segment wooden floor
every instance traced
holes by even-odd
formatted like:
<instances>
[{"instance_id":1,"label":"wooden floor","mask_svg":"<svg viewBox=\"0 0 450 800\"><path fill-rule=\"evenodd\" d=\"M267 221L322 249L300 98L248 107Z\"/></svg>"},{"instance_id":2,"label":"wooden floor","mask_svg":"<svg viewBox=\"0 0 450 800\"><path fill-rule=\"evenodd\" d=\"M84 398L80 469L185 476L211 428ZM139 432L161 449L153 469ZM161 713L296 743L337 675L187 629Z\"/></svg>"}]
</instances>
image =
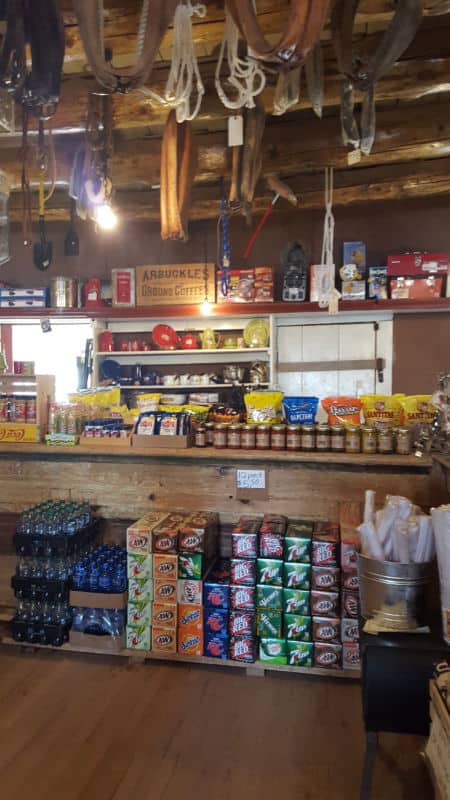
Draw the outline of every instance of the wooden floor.
<instances>
[{"instance_id":1,"label":"wooden floor","mask_svg":"<svg viewBox=\"0 0 450 800\"><path fill-rule=\"evenodd\" d=\"M3 800L202 800L274 800L357 800L363 752L363 734L358 683L278 675L253 679L235 671L170 664L129 665L101 657L68 655L52 652L28 653L4 646L0 648L0 795ZM376 768L373 800L425 800L431 796L418 752L422 742L412 737L384 736Z\"/></svg>"}]
</instances>

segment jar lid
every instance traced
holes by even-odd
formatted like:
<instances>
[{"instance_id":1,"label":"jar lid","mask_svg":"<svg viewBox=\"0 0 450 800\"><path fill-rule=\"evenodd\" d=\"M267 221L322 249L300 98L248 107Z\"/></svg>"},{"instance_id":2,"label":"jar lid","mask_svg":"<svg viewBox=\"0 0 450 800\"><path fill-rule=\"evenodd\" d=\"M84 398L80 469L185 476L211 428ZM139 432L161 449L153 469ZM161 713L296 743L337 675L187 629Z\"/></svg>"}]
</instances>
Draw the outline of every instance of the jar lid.
<instances>
[{"instance_id":1,"label":"jar lid","mask_svg":"<svg viewBox=\"0 0 450 800\"><path fill-rule=\"evenodd\" d=\"M361 430L363 433L376 434L376 430L373 426L367 425L361 427Z\"/></svg>"},{"instance_id":2,"label":"jar lid","mask_svg":"<svg viewBox=\"0 0 450 800\"><path fill-rule=\"evenodd\" d=\"M228 426L228 430L234 431L241 430L241 425L238 423L233 423Z\"/></svg>"},{"instance_id":3,"label":"jar lid","mask_svg":"<svg viewBox=\"0 0 450 800\"><path fill-rule=\"evenodd\" d=\"M317 425L317 430L319 430L321 432L327 432L330 430L330 426L326 423L320 423L318 424Z\"/></svg>"},{"instance_id":4,"label":"jar lid","mask_svg":"<svg viewBox=\"0 0 450 800\"><path fill-rule=\"evenodd\" d=\"M214 430L222 430L226 429L227 425L226 427L225 423L216 423L214 426Z\"/></svg>"},{"instance_id":5,"label":"jar lid","mask_svg":"<svg viewBox=\"0 0 450 800\"><path fill-rule=\"evenodd\" d=\"M299 424L291 424L287 425L287 431L299 432L301 429L301 425Z\"/></svg>"},{"instance_id":6,"label":"jar lid","mask_svg":"<svg viewBox=\"0 0 450 800\"><path fill-rule=\"evenodd\" d=\"M272 426L272 432L284 432L285 430L285 425L281 424L277 424Z\"/></svg>"},{"instance_id":7,"label":"jar lid","mask_svg":"<svg viewBox=\"0 0 450 800\"><path fill-rule=\"evenodd\" d=\"M330 426L331 432L334 433L338 433L340 434L345 432L345 427L343 424L339 423L334 423L334 424Z\"/></svg>"},{"instance_id":8,"label":"jar lid","mask_svg":"<svg viewBox=\"0 0 450 800\"><path fill-rule=\"evenodd\" d=\"M265 431L270 432L270 430L271 426L268 424L260 424L257 426L257 430L260 431Z\"/></svg>"},{"instance_id":9,"label":"jar lid","mask_svg":"<svg viewBox=\"0 0 450 800\"><path fill-rule=\"evenodd\" d=\"M378 429L378 435L388 434L391 435L393 434L393 430L391 427L385 426L383 426Z\"/></svg>"},{"instance_id":10,"label":"jar lid","mask_svg":"<svg viewBox=\"0 0 450 800\"><path fill-rule=\"evenodd\" d=\"M241 430L244 431L248 432L249 431L255 431L255 425L246 423L241 426Z\"/></svg>"},{"instance_id":11,"label":"jar lid","mask_svg":"<svg viewBox=\"0 0 450 800\"><path fill-rule=\"evenodd\" d=\"M348 432L355 433L359 433L360 431L360 426L356 425L347 425L346 430L347 434Z\"/></svg>"},{"instance_id":12,"label":"jar lid","mask_svg":"<svg viewBox=\"0 0 450 800\"><path fill-rule=\"evenodd\" d=\"M402 435L406 434L410 435L411 433L411 429L407 427L401 427L397 429L397 434L401 434Z\"/></svg>"},{"instance_id":13,"label":"jar lid","mask_svg":"<svg viewBox=\"0 0 450 800\"><path fill-rule=\"evenodd\" d=\"M315 430L315 425L310 423L306 423L301 426L301 427L303 431L314 432Z\"/></svg>"}]
</instances>

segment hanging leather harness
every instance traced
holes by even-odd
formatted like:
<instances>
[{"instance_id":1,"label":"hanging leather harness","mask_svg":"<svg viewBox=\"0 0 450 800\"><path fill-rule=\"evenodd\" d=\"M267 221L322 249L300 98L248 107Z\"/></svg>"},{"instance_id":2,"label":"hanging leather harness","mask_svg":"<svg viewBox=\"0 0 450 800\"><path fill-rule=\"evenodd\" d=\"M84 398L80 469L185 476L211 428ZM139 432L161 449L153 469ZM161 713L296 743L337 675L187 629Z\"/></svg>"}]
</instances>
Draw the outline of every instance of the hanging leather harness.
<instances>
[{"instance_id":1,"label":"hanging leather harness","mask_svg":"<svg viewBox=\"0 0 450 800\"><path fill-rule=\"evenodd\" d=\"M162 140L160 191L161 235L163 240L175 240L188 241L188 219L191 191L197 163L196 154L193 141L192 126L190 121L177 123L175 110L171 110L168 116Z\"/></svg>"}]
</instances>

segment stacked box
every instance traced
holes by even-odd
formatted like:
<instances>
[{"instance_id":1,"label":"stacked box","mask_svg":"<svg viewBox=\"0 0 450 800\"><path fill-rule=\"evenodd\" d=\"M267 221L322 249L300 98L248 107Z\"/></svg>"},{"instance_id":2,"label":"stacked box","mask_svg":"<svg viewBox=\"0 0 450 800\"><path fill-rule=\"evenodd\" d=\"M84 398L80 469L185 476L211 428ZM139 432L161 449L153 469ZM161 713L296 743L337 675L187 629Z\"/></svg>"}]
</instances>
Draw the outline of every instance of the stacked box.
<instances>
[{"instance_id":1,"label":"stacked box","mask_svg":"<svg viewBox=\"0 0 450 800\"><path fill-rule=\"evenodd\" d=\"M154 552L153 557L153 573L154 587L152 621L152 629L154 633L152 637L152 644L158 652L176 653L176 639L178 614L177 599L178 556L172 553Z\"/></svg>"},{"instance_id":2,"label":"stacked box","mask_svg":"<svg viewBox=\"0 0 450 800\"><path fill-rule=\"evenodd\" d=\"M356 567L357 561L358 540L356 531L347 529L341 535L341 563L342 569L341 578L342 600L342 615L341 636L343 651L342 656L344 669L360 669L359 629L358 620L360 614L359 581Z\"/></svg>"},{"instance_id":3,"label":"stacked box","mask_svg":"<svg viewBox=\"0 0 450 800\"><path fill-rule=\"evenodd\" d=\"M231 659L251 663L255 661L256 641L256 582L258 547L258 538L262 519L250 516L242 516L234 527L231 533L232 557L230 561L230 604L229 627L229 654Z\"/></svg>"},{"instance_id":4,"label":"stacked box","mask_svg":"<svg viewBox=\"0 0 450 800\"><path fill-rule=\"evenodd\" d=\"M229 643L230 586L230 569L229 562L220 561L212 566L205 578L203 589L204 619L204 655L213 658L228 659Z\"/></svg>"},{"instance_id":5,"label":"stacked box","mask_svg":"<svg viewBox=\"0 0 450 800\"><path fill-rule=\"evenodd\" d=\"M314 528L312 543L312 587L311 597L312 637L314 644L314 666L338 669L342 666L342 655L340 609L340 539L339 526L333 523L325 522L316 522Z\"/></svg>"},{"instance_id":6,"label":"stacked box","mask_svg":"<svg viewBox=\"0 0 450 800\"><path fill-rule=\"evenodd\" d=\"M166 515L154 512L150 512L127 528L127 564L128 586L127 635L127 648L146 650L151 649L152 613L153 594L154 590L153 577L152 538L154 529L161 524Z\"/></svg>"},{"instance_id":7,"label":"stacked box","mask_svg":"<svg viewBox=\"0 0 450 800\"><path fill-rule=\"evenodd\" d=\"M287 648L283 632L283 563L284 543L287 525L287 520L284 516L268 514L263 517L260 530L259 543L259 557L257 563L257 584L256 593L257 599L256 628L259 639L259 658L262 663L287 665Z\"/></svg>"}]
</instances>

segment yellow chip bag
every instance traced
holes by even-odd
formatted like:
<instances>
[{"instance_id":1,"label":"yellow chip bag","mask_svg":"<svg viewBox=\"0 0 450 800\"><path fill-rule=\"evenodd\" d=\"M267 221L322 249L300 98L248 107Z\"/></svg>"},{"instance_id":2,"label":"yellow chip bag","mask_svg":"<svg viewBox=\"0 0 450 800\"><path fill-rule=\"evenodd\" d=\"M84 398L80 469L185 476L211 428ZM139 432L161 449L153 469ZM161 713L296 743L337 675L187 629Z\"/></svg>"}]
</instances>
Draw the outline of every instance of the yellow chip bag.
<instances>
[{"instance_id":1,"label":"yellow chip bag","mask_svg":"<svg viewBox=\"0 0 450 800\"><path fill-rule=\"evenodd\" d=\"M246 409L247 423L268 424L276 424L281 420L282 412L282 405L283 393L274 391L256 391L245 395L244 398Z\"/></svg>"},{"instance_id":2,"label":"yellow chip bag","mask_svg":"<svg viewBox=\"0 0 450 800\"><path fill-rule=\"evenodd\" d=\"M400 425L402 420L402 407L399 401L405 397L400 394L391 396L387 396L374 394L361 396L362 403L365 422L374 427L394 427Z\"/></svg>"},{"instance_id":3,"label":"yellow chip bag","mask_svg":"<svg viewBox=\"0 0 450 800\"><path fill-rule=\"evenodd\" d=\"M407 426L413 425L419 423L426 423L431 424L436 412L436 407L431 401L433 395L416 395L414 396L408 396L400 399L400 403L403 410L403 423Z\"/></svg>"}]
</instances>

